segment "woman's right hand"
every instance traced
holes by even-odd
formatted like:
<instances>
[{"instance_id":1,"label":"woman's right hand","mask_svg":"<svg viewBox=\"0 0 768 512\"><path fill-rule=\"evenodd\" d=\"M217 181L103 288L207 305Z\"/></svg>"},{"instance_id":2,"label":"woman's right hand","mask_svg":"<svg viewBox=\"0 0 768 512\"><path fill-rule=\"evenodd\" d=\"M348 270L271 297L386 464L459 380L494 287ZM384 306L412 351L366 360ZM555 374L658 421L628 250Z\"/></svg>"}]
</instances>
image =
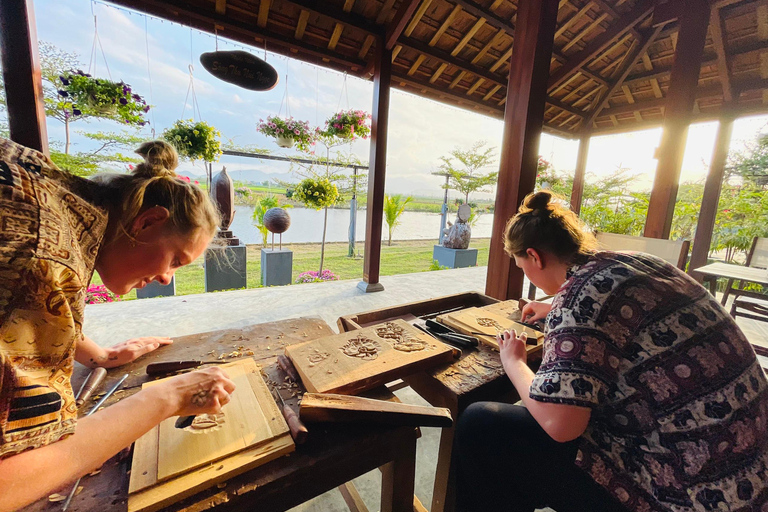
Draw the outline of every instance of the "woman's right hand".
<instances>
[{"instance_id":1,"label":"woman's right hand","mask_svg":"<svg viewBox=\"0 0 768 512\"><path fill-rule=\"evenodd\" d=\"M154 386L149 387L145 391L157 393L158 399L168 401L169 409L168 417L194 415L207 413L214 414L220 412L222 406L227 404L230 400L230 395L235 389L235 385L221 368L211 367L174 377Z\"/></svg>"},{"instance_id":2,"label":"woman's right hand","mask_svg":"<svg viewBox=\"0 0 768 512\"><path fill-rule=\"evenodd\" d=\"M528 323L532 323L544 319L551 310L551 304L533 301L526 304L521 311L521 321Z\"/></svg>"}]
</instances>

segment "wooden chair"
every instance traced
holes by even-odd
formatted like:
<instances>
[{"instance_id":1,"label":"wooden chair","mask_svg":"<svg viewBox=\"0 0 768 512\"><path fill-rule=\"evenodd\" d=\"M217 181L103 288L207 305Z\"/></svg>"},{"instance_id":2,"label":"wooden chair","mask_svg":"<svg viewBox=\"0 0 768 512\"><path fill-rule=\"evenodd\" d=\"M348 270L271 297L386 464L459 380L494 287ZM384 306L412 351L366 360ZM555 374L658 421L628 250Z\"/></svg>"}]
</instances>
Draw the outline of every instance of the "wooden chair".
<instances>
[{"instance_id":1,"label":"wooden chair","mask_svg":"<svg viewBox=\"0 0 768 512\"><path fill-rule=\"evenodd\" d=\"M764 321L768 321L768 298L765 294L753 291L744 290L745 283L741 282L734 288L734 279L728 279L721 303L726 306L728 298L732 295L734 299L731 310L731 314L734 318L739 315L756 320ZM755 237L747 257L746 266L756 268L768 268L768 238L759 237Z\"/></svg>"},{"instance_id":2,"label":"wooden chair","mask_svg":"<svg viewBox=\"0 0 768 512\"><path fill-rule=\"evenodd\" d=\"M690 240L674 240L660 239L601 232L597 232L596 236L600 250L642 252L654 255L663 259L669 263L684 271L686 267L690 245ZM535 300L536 288L532 283L529 288L528 299Z\"/></svg>"}]
</instances>

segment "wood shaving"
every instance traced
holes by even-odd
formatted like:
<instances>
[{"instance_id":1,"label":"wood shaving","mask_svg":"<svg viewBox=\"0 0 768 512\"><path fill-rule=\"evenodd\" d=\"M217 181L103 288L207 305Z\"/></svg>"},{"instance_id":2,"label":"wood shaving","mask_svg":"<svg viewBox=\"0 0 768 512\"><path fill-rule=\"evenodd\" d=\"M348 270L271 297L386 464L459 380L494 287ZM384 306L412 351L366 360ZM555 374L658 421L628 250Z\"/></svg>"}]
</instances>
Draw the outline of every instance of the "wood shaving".
<instances>
[{"instance_id":1,"label":"wood shaving","mask_svg":"<svg viewBox=\"0 0 768 512\"><path fill-rule=\"evenodd\" d=\"M75 496L79 495L82 491L84 487L82 486L78 486L75 492Z\"/></svg>"},{"instance_id":2,"label":"wood shaving","mask_svg":"<svg viewBox=\"0 0 768 512\"><path fill-rule=\"evenodd\" d=\"M88 476L94 476L100 473L101 471L101 469L98 469L88 474Z\"/></svg>"},{"instance_id":3,"label":"wood shaving","mask_svg":"<svg viewBox=\"0 0 768 512\"><path fill-rule=\"evenodd\" d=\"M49 495L48 499L50 503L51 502L60 502L66 500L66 496L61 495L57 493L56 493Z\"/></svg>"}]
</instances>

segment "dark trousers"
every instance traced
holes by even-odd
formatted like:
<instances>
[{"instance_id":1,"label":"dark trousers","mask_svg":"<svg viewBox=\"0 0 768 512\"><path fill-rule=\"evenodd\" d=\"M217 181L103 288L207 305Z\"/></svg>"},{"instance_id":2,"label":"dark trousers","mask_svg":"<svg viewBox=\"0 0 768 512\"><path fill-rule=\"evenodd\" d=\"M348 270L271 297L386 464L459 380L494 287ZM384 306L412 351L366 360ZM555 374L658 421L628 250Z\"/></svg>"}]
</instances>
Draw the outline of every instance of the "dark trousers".
<instances>
[{"instance_id":1,"label":"dark trousers","mask_svg":"<svg viewBox=\"0 0 768 512\"><path fill-rule=\"evenodd\" d=\"M542 429L525 407L501 403L481 402L472 404L460 417L457 426L454 450L454 463L457 470L457 505L460 512L483 511L531 512L536 509L550 507L559 512L628 512L610 494L574 463L579 440L563 443L556 442Z\"/></svg>"}]
</instances>

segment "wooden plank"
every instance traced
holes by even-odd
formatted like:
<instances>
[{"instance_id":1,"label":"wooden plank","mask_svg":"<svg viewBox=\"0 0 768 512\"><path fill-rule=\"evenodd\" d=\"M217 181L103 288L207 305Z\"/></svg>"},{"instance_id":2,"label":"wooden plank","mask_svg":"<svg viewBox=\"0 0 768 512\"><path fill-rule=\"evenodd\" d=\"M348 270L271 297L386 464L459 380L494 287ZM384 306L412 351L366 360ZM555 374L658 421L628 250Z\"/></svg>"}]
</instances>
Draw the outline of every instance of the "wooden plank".
<instances>
[{"instance_id":1,"label":"wooden plank","mask_svg":"<svg viewBox=\"0 0 768 512\"><path fill-rule=\"evenodd\" d=\"M381 7L378 15L375 21L376 24L383 24L385 21L395 2L395 0L385 0Z\"/></svg>"},{"instance_id":2,"label":"wooden plank","mask_svg":"<svg viewBox=\"0 0 768 512\"><path fill-rule=\"evenodd\" d=\"M485 96L483 98L484 101L488 101L500 88L501 90L501 85L497 84L487 92Z\"/></svg>"},{"instance_id":3,"label":"wooden plank","mask_svg":"<svg viewBox=\"0 0 768 512\"><path fill-rule=\"evenodd\" d=\"M654 3L648 0L639 0L632 9L620 18L605 32L596 37L582 50L573 55L565 64L554 73L548 84L548 89L553 89L579 68L580 68L620 38L629 30L633 28L653 11Z\"/></svg>"},{"instance_id":4,"label":"wooden plank","mask_svg":"<svg viewBox=\"0 0 768 512\"><path fill-rule=\"evenodd\" d=\"M432 2L432 0L422 0L419 7L408 24L403 34L408 37L410 36Z\"/></svg>"},{"instance_id":5,"label":"wooden plank","mask_svg":"<svg viewBox=\"0 0 768 512\"><path fill-rule=\"evenodd\" d=\"M369 159L368 191L364 258L363 267L363 281L357 286L367 292L380 291L384 288L379 282L380 268L383 210L386 167L387 138L390 98L390 88L392 71L391 52L383 47L381 38L377 41L374 62L374 77L372 119Z\"/></svg>"},{"instance_id":6,"label":"wooden plank","mask_svg":"<svg viewBox=\"0 0 768 512\"><path fill-rule=\"evenodd\" d=\"M371 389L406 375L452 360L453 354L451 347L437 341L401 320L393 321L348 333L325 337L305 343L286 347L285 353L291 359L308 391L319 393L333 393L352 394Z\"/></svg>"},{"instance_id":7,"label":"wooden plank","mask_svg":"<svg viewBox=\"0 0 768 512\"><path fill-rule=\"evenodd\" d=\"M500 67L505 64L509 63L509 61L513 53L514 49L514 44L496 61L496 63L491 66L490 71L494 72Z\"/></svg>"},{"instance_id":8,"label":"wooden plank","mask_svg":"<svg viewBox=\"0 0 768 512\"><path fill-rule=\"evenodd\" d=\"M644 236L655 238L669 238L679 179L689 126L693 113L693 108L709 21L709 3L705 0L690 0L687 9L680 21L681 27L667 100L663 134L659 149L659 159L653 188L651 194L644 232Z\"/></svg>"},{"instance_id":9,"label":"wooden plank","mask_svg":"<svg viewBox=\"0 0 768 512\"><path fill-rule=\"evenodd\" d=\"M343 31L344 27L341 23L336 23L332 34L327 47L330 50L335 50L337 44Z\"/></svg>"},{"instance_id":10,"label":"wooden plank","mask_svg":"<svg viewBox=\"0 0 768 512\"><path fill-rule=\"evenodd\" d=\"M449 85L449 89L452 89L456 87L456 86L466 74L466 71L462 70L457 75L452 81Z\"/></svg>"},{"instance_id":11,"label":"wooden plank","mask_svg":"<svg viewBox=\"0 0 768 512\"><path fill-rule=\"evenodd\" d=\"M590 139L590 135L586 134L580 138L575 171L570 201L570 206L571 210L578 215L580 212L580 208L582 203L586 169Z\"/></svg>"},{"instance_id":12,"label":"wooden plank","mask_svg":"<svg viewBox=\"0 0 768 512\"><path fill-rule=\"evenodd\" d=\"M522 325L506 317L478 308L469 308L462 310L441 315L437 317L438 321L462 333L475 336L483 343L495 349L500 349L496 340L496 335L506 330L510 331L514 330L519 336L524 332L530 340L536 340L536 344L526 345L527 352L538 352L542 347L545 335L541 332Z\"/></svg>"},{"instance_id":13,"label":"wooden plank","mask_svg":"<svg viewBox=\"0 0 768 512\"><path fill-rule=\"evenodd\" d=\"M633 94L631 92L630 88L626 85L622 85L622 90L628 103L632 104L636 102L635 101Z\"/></svg>"},{"instance_id":14,"label":"wooden plank","mask_svg":"<svg viewBox=\"0 0 768 512\"><path fill-rule=\"evenodd\" d=\"M375 37L372 35L368 35L365 40L358 55L359 59L364 59L367 55L369 51L371 46L375 40Z\"/></svg>"},{"instance_id":15,"label":"wooden plank","mask_svg":"<svg viewBox=\"0 0 768 512\"><path fill-rule=\"evenodd\" d=\"M731 86L730 70L726 52L724 36L725 32L724 24L718 8L712 8L711 11L709 27L712 38L713 44L717 54L717 64L718 76L723 89L723 96L725 104L733 102L733 94Z\"/></svg>"},{"instance_id":16,"label":"wooden plank","mask_svg":"<svg viewBox=\"0 0 768 512\"><path fill-rule=\"evenodd\" d=\"M539 2L521 2L519 6L513 51L511 58L506 99L504 128L492 234L485 293L500 300L522 296L523 273L506 254L503 245L503 229L508 219L514 215L523 198L534 189L538 160L538 146L543 124L543 117L547 96L547 87L556 27L558 2L554 0L543 0Z\"/></svg>"},{"instance_id":17,"label":"wooden plank","mask_svg":"<svg viewBox=\"0 0 768 512\"><path fill-rule=\"evenodd\" d=\"M307 24L310 13L305 10L301 10L297 24L294 36L296 39L301 40L303 37ZM359 57L364 59L364 55Z\"/></svg>"},{"instance_id":18,"label":"wooden plank","mask_svg":"<svg viewBox=\"0 0 768 512\"><path fill-rule=\"evenodd\" d=\"M608 13L602 13L588 25L570 39L560 50L560 51L564 53L577 44L582 39L589 34L596 28L602 24L608 17Z\"/></svg>"},{"instance_id":19,"label":"wooden plank","mask_svg":"<svg viewBox=\"0 0 768 512\"><path fill-rule=\"evenodd\" d=\"M399 38L403 33L414 14L414 13L419 6L420 0L406 0L401 3L390 25L387 29L385 36L385 48L392 49Z\"/></svg>"},{"instance_id":20,"label":"wooden plank","mask_svg":"<svg viewBox=\"0 0 768 512\"><path fill-rule=\"evenodd\" d=\"M478 87L484 83L485 79L484 78L480 78L467 90L466 94L469 95L473 94L477 89Z\"/></svg>"},{"instance_id":21,"label":"wooden plank","mask_svg":"<svg viewBox=\"0 0 768 512\"><path fill-rule=\"evenodd\" d=\"M351 11L353 6L354 6L355 0L345 0L345 2L343 6L343 11L345 12L349 12Z\"/></svg>"},{"instance_id":22,"label":"wooden plank","mask_svg":"<svg viewBox=\"0 0 768 512\"><path fill-rule=\"evenodd\" d=\"M48 141L45 112L44 96L37 45L37 38L33 4L32 0L3 0L0 4L0 45L2 52L2 66L7 105L9 130L11 139L19 144L48 154Z\"/></svg>"},{"instance_id":23,"label":"wooden plank","mask_svg":"<svg viewBox=\"0 0 768 512\"><path fill-rule=\"evenodd\" d=\"M469 42L482 27L485 23L485 18L479 18L475 23L454 48L450 54L455 57Z\"/></svg>"},{"instance_id":24,"label":"wooden plank","mask_svg":"<svg viewBox=\"0 0 768 512\"><path fill-rule=\"evenodd\" d=\"M593 1L590 1L585 3L583 7L564 23L561 26L555 33L555 40L561 36L575 23L581 19L585 14L591 10L594 5L595 5Z\"/></svg>"},{"instance_id":25,"label":"wooden plank","mask_svg":"<svg viewBox=\"0 0 768 512\"><path fill-rule=\"evenodd\" d=\"M478 53L471 61L472 64L477 64L487 53L490 49L494 46L506 35L506 31L504 29L500 29L483 47Z\"/></svg>"},{"instance_id":26,"label":"wooden plank","mask_svg":"<svg viewBox=\"0 0 768 512\"><path fill-rule=\"evenodd\" d=\"M428 45L433 47L438 42L440 38L445 32L462 10L462 8L460 5L456 5L449 15L443 22L429 42Z\"/></svg>"},{"instance_id":27,"label":"wooden plank","mask_svg":"<svg viewBox=\"0 0 768 512\"><path fill-rule=\"evenodd\" d=\"M423 54L419 54L407 73L409 75L413 75L426 58L427 57Z\"/></svg>"},{"instance_id":28,"label":"wooden plank","mask_svg":"<svg viewBox=\"0 0 768 512\"><path fill-rule=\"evenodd\" d=\"M454 424L450 410L445 408L428 407L346 395L305 393L302 397L300 405L300 418L307 423L317 422L346 423L365 423L402 426L449 427Z\"/></svg>"},{"instance_id":29,"label":"wooden plank","mask_svg":"<svg viewBox=\"0 0 768 512\"><path fill-rule=\"evenodd\" d=\"M257 26L261 28L265 28L266 26L270 8L271 4L271 0L260 0L259 5L259 9L257 22Z\"/></svg>"},{"instance_id":30,"label":"wooden plank","mask_svg":"<svg viewBox=\"0 0 768 512\"><path fill-rule=\"evenodd\" d=\"M368 509L364 501L357 490L354 484L350 481L338 487L339 490L350 512L368 512Z\"/></svg>"},{"instance_id":31,"label":"wooden plank","mask_svg":"<svg viewBox=\"0 0 768 512\"><path fill-rule=\"evenodd\" d=\"M222 15L226 14L227 0L216 0L215 5L215 10L217 14Z\"/></svg>"},{"instance_id":32,"label":"wooden plank","mask_svg":"<svg viewBox=\"0 0 768 512\"><path fill-rule=\"evenodd\" d=\"M437 80L447 67L449 65L446 63L441 63L438 68L432 76L428 82L433 83Z\"/></svg>"}]
</instances>

